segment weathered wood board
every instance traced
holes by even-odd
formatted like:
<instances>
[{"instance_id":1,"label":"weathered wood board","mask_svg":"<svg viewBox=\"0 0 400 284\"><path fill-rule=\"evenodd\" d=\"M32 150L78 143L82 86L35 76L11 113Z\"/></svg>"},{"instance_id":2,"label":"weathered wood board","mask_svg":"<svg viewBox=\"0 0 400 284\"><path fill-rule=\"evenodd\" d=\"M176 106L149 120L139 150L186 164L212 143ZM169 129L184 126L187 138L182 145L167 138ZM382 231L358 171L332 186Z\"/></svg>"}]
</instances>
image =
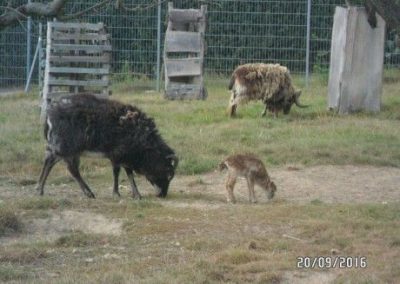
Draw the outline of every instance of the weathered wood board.
<instances>
[{"instance_id":1,"label":"weathered wood board","mask_svg":"<svg viewBox=\"0 0 400 284\"><path fill-rule=\"evenodd\" d=\"M329 80L328 87L328 108L336 111L341 114L346 114L360 110L376 112L380 111L380 101L382 89L383 65L385 30L385 21L377 14L377 27L372 29L367 20L367 15L365 9L360 7L352 7L348 8L336 7L333 26L331 52Z\"/></svg>"},{"instance_id":2,"label":"weathered wood board","mask_svg":"<svg viewBox=\"0 0 400 284\"><path fill-rule=\"evenodd\" d=\"M202 76L202 68L201 59L199 58L185 58L183 59L167 59L165 63L167 73L170 79L173 77L192 76Z\"/></svg>"},{"instance_id":3,"label":"weathered wood board","mask_svg":"<svg viewBox=\"0 0 400 284\"><path fill-rule=\"evenodd\" d=\"M167 31L166 36L166 52L190 52L197 53L203 48L202 38L200 34L201 33L193 32L171 31Z\"/></svg>"}]
</instances>

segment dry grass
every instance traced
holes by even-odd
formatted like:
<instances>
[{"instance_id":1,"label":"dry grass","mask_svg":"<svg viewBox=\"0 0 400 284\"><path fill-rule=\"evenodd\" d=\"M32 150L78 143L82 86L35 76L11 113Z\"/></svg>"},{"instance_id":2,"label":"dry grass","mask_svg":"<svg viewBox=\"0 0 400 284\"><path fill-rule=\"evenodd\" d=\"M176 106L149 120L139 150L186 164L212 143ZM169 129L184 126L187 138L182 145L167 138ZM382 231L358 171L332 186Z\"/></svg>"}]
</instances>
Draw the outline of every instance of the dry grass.
<instances>
[{"instance_id":1,"label":"dry grass","mask_svg":"<svg viewBox=\"0 0 400 284\"><path fill-rule=\"evenodd\" d=\"M195 193L172 191L167 201L160 200L148 194L144 200L136 201L126 197L128 190L122 190L123 199L111 198L111 170L107 161L83 159L83 175L99 196L95 201L86 199L66 172L64 164L57 165L49 178L44 198L34 197L32 180L36 180L43 160L44 145L38 119L37 98L23 96L1 98L0 111L0 176L0 228L6 228L7 236L0 236L0 281L36 283L283 283L303 281L316 283L320 279L333 279L337 283L400 283L399 249L400 205L398 200L383 204L327 204L318 199L306 204L297 204L279 198L270 203L229 205L222 199L200 189L209 186L198 173L214 170L220 159L233 152L250 151L259 153L269 166L282 165L359 164L400 166L400 130L398 126L400 115L399 82L391 80L384 88L383 111L378 114L363 113L341 117L326 111L326 87L316 80L302 98L304 103L313 105L307 110L294 109L288 117L260 119L262 104L252 104L239 108L239 118L229 120L224 112L229 98L224 80L209 82L209 99L198 102L173 102L163 100L159 94L134 93L125 85L114 98L137 104L155 118L161 132L181 158L179 173L197 174L183 186L198 189ZM366 256L368 263L367 269L297 269L297 256L337 256ZM94 233L89 230L68 228L62 218L68 212L79 212L79 222L89 225L92 217L103 216L108 220L118 220L122 225L121 234ZM45 233L56 237L47 241L35 225L39 220ZM194 206L197 201L212 203L213 207L201 208ZM150 186L139 180L139 186L150 191Z\"/></svg>"},{"instance_id":2,"label":"dry grass","mask_svg":"<svg viewBox=\"0 0 400 284\"><path fill-rule=\"evenodd\" d=\"M143 203L135 201L118 201L110 198L89 202L85 199L74 199L68 210L83 210L89 214L101 213L110 218L125 220L122 235L101 235L78 231L65 231L53 242L21 242L4 246L1 252L0 264L5 265L12 263L15 274L8 270L0 279L21 279L18 270L28 274L33 283L66 283L74 282L97 283L127 283L133 281L148 283L212 283L223 282L246 283L281 283L296 275L297 256L333 256L332 249L339 255L352 256L366 256L368 263L368 269L300 269L310 277L317 272L323 275L334 275L338 283L356 281L357 277L374 282L395 282L400 280L398 272L398 252L400 216L400 204L329 205L316 202L304 205L297 205L282 201L269 204L250 205L246 204L229 205L221 202L218 209L204 211L192 207L178 208L167 206L164 202L151 198ZM24 212L24 204L16 200L9 204L18 212ZM34 206L26 217L27 222L41 211L41 207ZM61 207L48 211L50 216L38 218L51 218L52 210L67 210ZM63 263L62 269L58 266Z\"/></svg>"},{"instance_id":3,"label":"dry grass","mask_svg":"<svg viewBox=\"0 0 400 284\"><path fill-rule=\"evenodd\" d=\"M20 220L16 214L11 209L0 206L0 237L7 234L11 233L15 233L21 231L22 227L22 224Z\"/></svg>"}]
</instances>

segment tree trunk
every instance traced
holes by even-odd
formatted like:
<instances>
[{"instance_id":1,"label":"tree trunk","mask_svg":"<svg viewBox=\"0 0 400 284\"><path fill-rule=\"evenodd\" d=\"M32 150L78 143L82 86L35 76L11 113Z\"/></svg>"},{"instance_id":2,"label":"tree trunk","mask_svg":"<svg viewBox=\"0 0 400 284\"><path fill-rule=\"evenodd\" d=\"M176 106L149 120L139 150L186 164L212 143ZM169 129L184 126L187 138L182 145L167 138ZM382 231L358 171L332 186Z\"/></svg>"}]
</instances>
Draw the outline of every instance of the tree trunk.
<instances>
[{"instance_id":1,"label":"tree trunk","mask_svg":"<svg viewBox=\"0 0 400 284\"><path fill-rule=\"evenodd\" d=\"M16 24L20 21L25 19L25 18L30 16L37 17L54 17L60 14L63 7L68 0L54 0L51 2L46 4L38 3L30 3L22 5L16 8L7 7L6 12L0 15L0 30L1 30L8 26L12 26Z\"/></svg>"}]
</instances>

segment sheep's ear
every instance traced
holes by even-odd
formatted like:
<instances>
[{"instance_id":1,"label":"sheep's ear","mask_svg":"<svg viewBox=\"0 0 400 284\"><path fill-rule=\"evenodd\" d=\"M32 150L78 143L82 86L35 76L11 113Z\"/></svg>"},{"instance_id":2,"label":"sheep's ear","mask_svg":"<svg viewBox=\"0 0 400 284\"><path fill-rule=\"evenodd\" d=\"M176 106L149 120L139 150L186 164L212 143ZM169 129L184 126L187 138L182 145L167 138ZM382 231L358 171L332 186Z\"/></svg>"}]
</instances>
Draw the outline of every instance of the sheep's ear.
<instances>
[{"instance_id":1,"label":"sheep's ear","mask_svg":"<svg viewBox=\"0 0 400 284\"><path fill-rule=\"evenodd\" d=\"M176 169L178 165L179 161L178 157L174 155L168 155L166 158L169 160L174 169Z\"/></svg>"}]
</instances>

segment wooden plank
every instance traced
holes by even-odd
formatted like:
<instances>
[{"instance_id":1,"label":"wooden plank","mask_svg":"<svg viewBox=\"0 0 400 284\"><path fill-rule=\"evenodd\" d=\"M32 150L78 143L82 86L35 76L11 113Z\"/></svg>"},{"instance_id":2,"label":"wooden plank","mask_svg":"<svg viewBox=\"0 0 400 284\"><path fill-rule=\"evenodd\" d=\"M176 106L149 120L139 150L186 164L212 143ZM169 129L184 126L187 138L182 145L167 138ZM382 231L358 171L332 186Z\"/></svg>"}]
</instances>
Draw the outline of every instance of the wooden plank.
<instances>
[{"instance_id":1,"label":"wooden plank","mask_svg":"<svg viewBox=\"0 0 400 284\"><path fill-rule=\"evenodd\" d=\"M64 73L71 74L69 73L76 74L87 74L100 75L104 75L109 74L109 68L91 68L71 67L50 67L49 70L50 73Z\"/></svg>"},{"instance_id":2,"label":"wooden plank","mask_svg":"<svg viewBox=\"0 0 400 284\"><path fill-rule=\"evenodd\" d=\"M197 9L172 9L168 11L168 17L169 21L176 22L196 22L200 20L203 16L201 11Z\"/></svg>"},{"instance_id":3,"label":"wooden plank","mask_svg":"<svg viewBox=\"0 0 400 284\"><path fill-rule=\"evenodd\" d=\"M202 45L201 38L200 34L195 32L173 31L166 31L165 46L166 52L198 52L202 49Z\"/></svg>"},{"instance_id":4,"label":"wooden plank","mask_svg":"<svg viewBox=\"0 0 400 284\"><path fill-rule=\"evenodd\" d=\"M70 44L57 44L53 43L51 47L52 52L53 51L78 51L95 52L112 51L112 49L111 45L90 45Z\"/></svg>"},{"instance_id":5,"label":"wooden plank","mask_svg":"<svg viewBox=\"0 0 400 284\"><path fill-rule=\"evenodd\" d=\"M165 92L165 96L167 99L171 99L173 100L178 99L182 100L183 99L206 99L207 95L207 91L206 90L203 86L202 84L181 84L171 83L166 87Z\"/></svg>"},{"instance_id":6,"label":"wooden plank","mask_svg":"<svg viewBox=\"0 0 400 284\"><path fill-rule=\"evenodd\" d=\"M66 22L62 22L50 21L49 23L48 21L48 26L57 30L58 29L62 30L63 29L81 29L97 31L104 29L104 24L102 23L93 24L91 23L78 23Z\"/></svg>"},{"instance_id":7,"label":"wooden plank","mask_svg":"<svg viewBox=\"0 0 400 284\"><path fill-rule=\"evenodd\" d=\"M88 33L76 33L58 32L54 32L53 31L52 36L53 41L56 40L76 40L80 41L84 40L99 41L105 41L110 39L110 35L108 34Z\"/></svg>"},{"instance_id":8,"label":"wooden plank","mask_svg":"<svg viewBox=\"0 0 400 284\"><path fill-rule=\"evenodd\" d=\"M56 79L52 78L48 80L48 85L55 86L76 86L95 87L106 87L109 85L109 81L99 80L76 80L60 79Z\"/></svg>"},{"instance_id":9,"label":"wooden plank","mask_svg":"<svg viewBox=\"0 0 400 284\"><path fill-rule=\"evenodd\" d=\"M200 84L180 83L175 83L171 82L168 86L167 89L173 91L183 90L184 91L200 91L201 87Z\"/></svg>"},{"instance_id":10,"label":"wooden plank","mask_svg":"<svg viewBox=\"0 0 400 284\"><path fill-rule=\"evenodd\" d=\"M341 75L344 65L345 61L345 57L343 53L346 43L346 34L348 19L348 9L344 7L337 6L335 10L333 26L332 33L330 65L329 75L328 90L328 108L333 110L338 107L339 103L341 82Z\"/></svg>"},{"instance_id":11,"label":"wooden plank","mask_svg":"<svg viewBox=\"0 0 400 284\"><path fill-rule=\"evenodd\" d=\"M69 95L75 95L75 93L67 92L69 91L62 91L58 92L53 92L49 93L49 96L48 96L51 101L56 101L60 99L61 97ZM100 91L86 91L83 93L90 93L94 95L99 98L108 98L108 95L103 93ZM78 93L76 93L76 94L80 94Z\"/></svg>"},{"instance_id":12,"label":"wooden plank","mask_svg":"<svg viewBox=\"0 0 400 284\"><path fill-rule=\"evenodd\" d=\"M166 59L166 76L170 77L189 76L198 76L202 74L202 72L201 67L202 67L200 58L189 58L187 59Z\"/></svg>"},{"instance_id":13,"label":"wooden plank","mask_svg":"<svg viewBox=\"0 0 400 284\"><path fill-rule=\"evenodd\" d=\"M52 55L49 57L49 61L55 63L105 63L109 63L111 58L109 54L102 54L98 56L90 56L84 55L86 56L72 55Z\"/></svg>"}]
</instances>

